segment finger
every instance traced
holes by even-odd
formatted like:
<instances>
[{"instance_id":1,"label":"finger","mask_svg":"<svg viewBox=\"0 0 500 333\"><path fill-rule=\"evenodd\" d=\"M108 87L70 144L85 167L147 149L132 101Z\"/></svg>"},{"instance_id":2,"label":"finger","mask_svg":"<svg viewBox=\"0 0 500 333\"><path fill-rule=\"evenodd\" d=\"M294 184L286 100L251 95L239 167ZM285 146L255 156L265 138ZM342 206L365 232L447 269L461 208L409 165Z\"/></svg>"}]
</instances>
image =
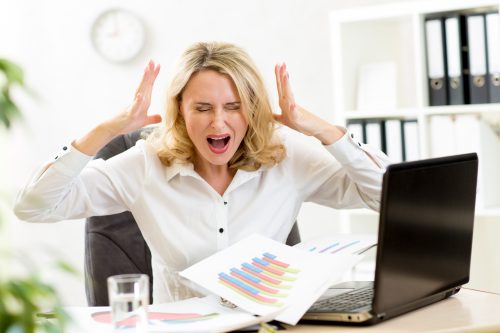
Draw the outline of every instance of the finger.
<instances>
[{"instance_id":1,"label":"finger","mask_svg":"<svg viewBox=\"0 0 500 333\"><path fill-rule=\"evenodd\" d=\"M280 69L280 78L282 93L282 97L286 99L287 97L287 87L288 89L286 82L286 65L287 64L283 63Z\"/></svg>"},{"instance_id":2,"label":"finger","mask_svg":"<svg viewBox=\"0 0 500 333\"><path fill-rule=\"evenodd\" d=\"M273 114L273 118L277 121L281 123L282 123L283 117L281 114Z\"/></svg>"},{"instance_id":3,"label":"finger","mask_svg":"<svg viewBox=\"0 0 500 333\"><path fill-rule=\"evenodd\" d=\"M289 103L293 104L296 102L295 101L289 78L289 74L285 67L284 73L283 76L283 85L285 88L283 89L285 93L285 96Z\"/></svg>"},{"instance_id":4,"label":"finger","mask_svg":"<svg viewBox=\"0 0 500 333\"><path fill-rule=\"evenodd\" d=\"M275 73L277 89L278 93L278 96L281 100L282 94L281 82L280 73L280 65L276 64L275 67Z\"/></svg>"},{"instance_id":5,"label":"finger","mask_svg":"<svg viewBox=\"0 0 500 333\"><path fill-rule=\"evenodd\" d=\"M152 90L153 87L156 79L159 73L160 69L160 65L158 64L154 64L154 62L151 64L153 64L149 71L151 71L146 85L146 89Z\"/></svg>"},{"instance_id":6,"label":"finger","mask_svg":"<svg viewBox=\"0 0 500 333\"><path fill-rule=\"evenodd\" d=\"M156 78L159 72L160 66L155 64L153 60L150 60L146 66L144 70L143 76L140 83L138 89L137 87L136 94L137 92L141 92L144 94L149 87L153 85Z\"/></svg>"},{"instance_id":7,"label":"finger","mask_svg":"<svg viewBox=\"0 0 500 333\"><path fill-rule=\"evenodd\" d=\"M157 64L154 70L154 78L155 80L158 75L161 67L160 64Z\"/></svg>"},{"instance_id":8,"label":"finger","mask_svg":"<svg viewBox=\"0 0 500 333\"><path fill-rule=\"evenodd\" d=\"M147 124L154 124L159 123L163 120L162 119L161 115L157 114L146 117L148 118L147 119Z\"/></svg>"},{"instance_id":9,"label":"finger","mask_svg":"<svg viewBox=\"0 0 500 333\"><path fill-rule=\"evenodd\" d=\"M143 91L149 78L150 74L150 68L151 60L146 66L144 69L142 77L140 82L139 85L136 90L136 94Z\"/></svg>"},{"instance_id":10,"label":"finger","mask_svg":"<svg viewBox=\"0 0 500 333\"><path fill-rule=\"evenodd\" d=\"M146 69L146 75L143 81L137 91L143 93L144 100L148 103L150 102L153 88L156 79L159 73L160 69L160 65L155 63L151 60L148 65Z\"/></svg>"}]
</instances>

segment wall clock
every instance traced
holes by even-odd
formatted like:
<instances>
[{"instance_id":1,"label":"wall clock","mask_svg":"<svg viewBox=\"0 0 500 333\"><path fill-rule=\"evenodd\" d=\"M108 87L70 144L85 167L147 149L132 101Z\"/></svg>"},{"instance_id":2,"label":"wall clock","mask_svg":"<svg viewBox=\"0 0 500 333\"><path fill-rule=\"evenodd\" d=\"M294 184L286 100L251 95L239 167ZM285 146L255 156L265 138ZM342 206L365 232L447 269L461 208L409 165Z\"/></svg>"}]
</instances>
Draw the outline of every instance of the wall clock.
<instances>
[{"instance_id":1,"label":"wall clock","mask_svg":"<svg viewBox=\"0 0 500 333\"><path fill-rule=\"evenodd\" d=\"M144 24L136 15L129 11L122 9L111 9L104 12L97 17L92 26L91 35L92 42L97 52L108 61L120 63L129 61L135 58L141 51L144 47L146 38L146 32Z\"/></svg>"}]
</instances>

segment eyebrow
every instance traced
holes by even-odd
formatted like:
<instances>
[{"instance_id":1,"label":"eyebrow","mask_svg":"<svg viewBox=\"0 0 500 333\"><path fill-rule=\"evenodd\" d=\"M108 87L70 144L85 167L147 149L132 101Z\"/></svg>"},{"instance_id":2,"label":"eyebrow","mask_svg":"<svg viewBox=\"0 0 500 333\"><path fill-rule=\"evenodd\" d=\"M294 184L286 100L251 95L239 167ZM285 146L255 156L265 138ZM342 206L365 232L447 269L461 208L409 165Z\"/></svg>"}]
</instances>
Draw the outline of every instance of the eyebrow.
<instances>
[{"instance_id":1,"label":"eyebrow","mask_svg":"<svg viewBox=\"0 0 500 333\"><path fill-rule=\"evenodd\" d=\"M210 106L213 104L206 102L195 102L195 105L206 106ZM223 104L226 105L239 105L242 103L238 101L234 101L236 102L230 102Z\"/></svg>"}]
</instances>

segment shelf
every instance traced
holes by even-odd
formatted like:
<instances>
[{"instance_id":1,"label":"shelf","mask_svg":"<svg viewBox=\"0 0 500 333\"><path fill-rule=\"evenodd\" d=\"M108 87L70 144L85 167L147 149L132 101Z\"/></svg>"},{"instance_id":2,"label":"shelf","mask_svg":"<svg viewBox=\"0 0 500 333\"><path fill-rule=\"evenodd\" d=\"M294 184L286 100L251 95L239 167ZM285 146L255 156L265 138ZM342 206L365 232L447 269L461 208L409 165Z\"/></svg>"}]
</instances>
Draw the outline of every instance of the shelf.
<instances>
[{"instance_id":1,"label":"shelf","mask_svg":"<svg viewBox=\"0 0 500 333\"><path fill-rule=\"evenodd\" d=\"M480 104L458 105L436 106L432 106L424 108L422 112L423 114L428 116L437 115L442 115L465 114L489 114L496 115L500 116L500 103L492 103L488 104Z\"/></svg>"},{"instance_id":2,"label":"shelf","mask_svg":"<svg viewBox=\"0 0 500 333\"><path fill-rule=\"evenodd\" d=\"M419 115L430 116L437 115L474 114L498 117L500 117L500 103L492 103L488 104L480 104L458 105L434 106L419 108L404 108L381 111L366 111L350 110L345 112L344 115L346 120L351 119L378 119L383 118L414 119L419 117Z\"/></svg>"},{"instance_id":3,"label":"shelf","mask_svg":"<svg viewBox=\"0 0 500 333\"><path fill-rule=\"evenodd\" d=\"M418 109L412 108L404 108L400 109L396 109L387 111L361 111L353 110L345 112L345 120L352 119L378 119L382 118L387 119L393 118L404 119L414 119L418 117L419 113Z\"/></svg>"},{"instance_id":4,"label":"shelf","mask_svg":"<svg viewBox=\"0 0 500 333\"><path fill-rule=\"evenodd\" d=\"M396 98L395 105L396 109L405 109L419 106L419 97L413 92L417 89L415 80L409 80L408 77L414 77L416 68L413 64L417 61L420 52L411 41L415 33L414 24L411 16L364 22L346 23L341 26L337 26L339 34L333 33L339 39L333 43L339 44L337 56L342 65L337 68L337 72L342 72L340 81L337 86L340 90L338 94L341 98L340 103L348 110L358 109L358 102L357 98L360 72L363 65L384 64L393 64L396 68Z\"/></svg>"},{"instance_id":5,"label":"shelf","mask_svg":"<svg viewBox=\"0 0 500 333\"><path fill-rule=\"evenodd\" d=\"M500 171L500 103L438 106L428 106L428 82L426 60L425 21L428 16L441 17L450 13L467 13L499 10L500 0L417 0L413 1L395 1L383 4L355 7L332 12L330 18L332 52L334 121L343 125L352 120L418 120L417 128L418 158L429 158L476 151L479 156L478 192L485 205L500 206ZM371 228L379 214L367 209L356 209L341 212L343 227L347 232L362 228ZM365 96L366 70L367 66L388 65L396 67L395 89L392 81L385 80L384 73L376 73L381 79L369 80L375 96L371 100ZM477 203L475 218L496 220L500 218L500 207L487 209ZM380 82L386 82L394 94L384 94L384 89L378 90ZM380 103L379 96L390 96ZM366 125L363 140L367 141ZM407 135L403 126L402 135Z\"/></svg>"},{"instance_id":6,"label":"shelf","mask_svg":"<svg viewBox=\"0 0 500 333\"><path fill-rule=\"evenodd\" d=\"M491 0L469 0L465 1L447 0L442 0L438 1L432 0L424 0L422 1L408 1L392 2L384 4L345 9L332 13L332 17L336 20L343 23L352 22L384 20L415 14L415 13L423 15L439 12L449 12L457 10L480 9L485 8L489 9L498 6L498 2Z\"/></svg>"}]
</instances>

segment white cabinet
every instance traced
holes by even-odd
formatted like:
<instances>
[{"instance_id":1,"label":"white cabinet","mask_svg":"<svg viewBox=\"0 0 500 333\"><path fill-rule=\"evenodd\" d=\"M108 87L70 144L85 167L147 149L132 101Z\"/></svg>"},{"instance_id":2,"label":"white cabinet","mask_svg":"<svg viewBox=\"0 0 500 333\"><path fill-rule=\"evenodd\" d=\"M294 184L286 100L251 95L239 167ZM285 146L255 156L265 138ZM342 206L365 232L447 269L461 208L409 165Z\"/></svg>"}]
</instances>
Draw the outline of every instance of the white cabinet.
<instances>
[{"instance_id":1,"label":"white cabinet","mask_svg":"<svg viewBox=\"0 0 500 333\"><path fill-rule=\"evenodd\" d=\"M438 1L400 1L367 7L359 7L335 11L330 14L331 40L334 88L334 122L342 124L358 119L368 120L379 119L416 119L418 123L419 158L426 158L475 150L479 152L480 164L480 182L478 186L478 195L477 216L497 216L500 205L500 104L477 104L438 106L428 106L425 33L424 24L426 17L457 13L487 12L498 11L500 3L498 0L442 0ZM384 89L387 85L393 87L395 99L382 106L378 101L373 101L374 108L366 108L366 104L359 100L363 95L363 89L366 79L367 67L371 69L378 66L380 72L372 74L381 78L375 88L380 90L379 95L386 95ZM438 116L450 120L453 125L455 138L446 137L447 130L435 126L439 121ZM480 125L468 124L464 128L462 118L472 121L479 120ZM449 144L451 139L453 148L443 150L439 145ZM395 75L390 71L383 71L390 63L395 69ZM466 150L461 143L470 141ZM490 135L481 135L483 130L488 130ZM475 129L471 131L461 131L460 128ZM384 77L385 72L389 73L390 78ZM365 74L361 80L360 70ZM392 85L387 83L395 80ZM354 216L360 212L353 212Z\"/></svg>"},{"instance_id":2,"label":"white cabinet","mask_svg":"<svg viewBox=\"0 0 500 333\"><path fill-rule=\"evenodd\" d=\"M429 1L400 1L373 6L339 10L330 13L331 42L333 67L334 122L342 125L355 120L392 119L416 119L418 123L418 138L420 159L441 155L439 145L447 144L452 147L446 152L459 153L472 149L478 150L480 161L480 170L474 239L473 260L470 286L500 292L500 283L498 277L492 278L491 273L500 271L500 263L492 258L500 258L497 237L491 234L492 229L500 229L500 104L475 104L448 106L429 106L428 99L425 34L424 25L426 16L467 12L498 11L500 0L433 0ZM395 66L395 100L385 106L375 103L376 108L360 110L358 98L360 84L359 71L369 64L388 64ZM367 210L341 211L341 231L346 232L377 232L378 214ZM451 123L452 129L436 126L443 120ZM454 134L453 138L444 137L446 132ZM480 125L473 122L480 119ZM388 78L381 78L381 83Z\"/></svg>"}]
</instances>

